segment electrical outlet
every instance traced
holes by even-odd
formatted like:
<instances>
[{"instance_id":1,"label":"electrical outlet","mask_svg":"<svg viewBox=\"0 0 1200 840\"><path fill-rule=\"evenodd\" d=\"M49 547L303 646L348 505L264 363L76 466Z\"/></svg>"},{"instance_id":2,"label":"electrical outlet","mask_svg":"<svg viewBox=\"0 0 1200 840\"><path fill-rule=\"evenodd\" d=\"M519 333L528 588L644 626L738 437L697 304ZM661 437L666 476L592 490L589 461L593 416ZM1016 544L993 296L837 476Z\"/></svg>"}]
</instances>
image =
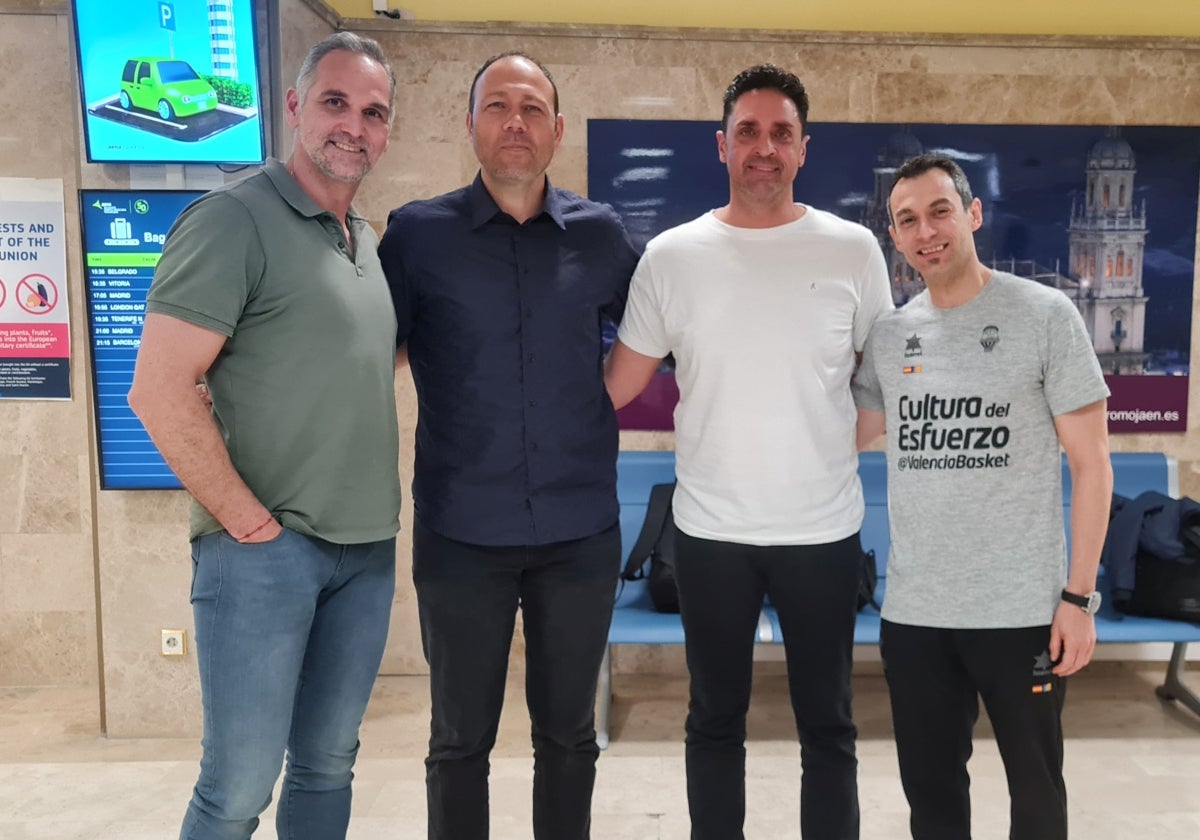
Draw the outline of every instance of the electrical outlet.
<instances>
[{"instance_id":1,"label":"electrical outlet","mask_svg":"<svg viewBox=\"0 0 1200 840\"><path fill-rule=\"evenodd\" d=\"M186 631L181 629L163 629L161 632L161 654L165 656L182 656L186 654Z\"/></svg>"}]
</instances>

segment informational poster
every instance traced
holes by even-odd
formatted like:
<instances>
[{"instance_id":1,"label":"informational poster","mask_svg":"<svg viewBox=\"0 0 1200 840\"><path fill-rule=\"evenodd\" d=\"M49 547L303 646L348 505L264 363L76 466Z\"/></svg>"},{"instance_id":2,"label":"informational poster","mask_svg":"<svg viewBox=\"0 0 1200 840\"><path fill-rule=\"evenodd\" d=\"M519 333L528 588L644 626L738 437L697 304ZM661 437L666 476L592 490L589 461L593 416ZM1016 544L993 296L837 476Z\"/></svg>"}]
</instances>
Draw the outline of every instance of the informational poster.
<instances>
[{"instance_id":1,"label":"informational poster","mask_svg":"<svg viewBox=\"0 0 1200 840\"><path fill-rule=\"evenodd\" d=\"M1108 404L1110 432L1181 432L1186 430L1200 169L1200 128L1173 126L1090 126L814 123L809 128L808 159L795 180L795 199L865 225L875 234L888 265L895 305L901 306L924 290L923 281L894 248L888 232L887 199L895 171L906 158L928 151L949 155L961 165L983 207L983 226L975 235L978 257L987 265L1057 289L1079 309L1112 394ZM716 122L591 120L588 126L589 197L612 204L636 240L645 241L660 232L728 202L728 173L716 154ZM623 428L672 428L674 372L668 358L645 394L619 414Z\"/></svg>"},{"instance_id":2,"label":"informational poster","mask_svg":"<svg viewBox=\"0 0 1200 840\"><path fill-rule=\"evenodd\" d=\"M64 233L63 181L56 179L0 178L0 399L70 399L70 331Z\"/></svg>"},{"instance_id":3,"label":"informational poster","mask_svg":"<svg viewBox=\"0 0 1200 840\"><path fill-rule=\"evenodd\" d=\"M169 230L179 213L203 192L179 191L84 190L80 194L86 274L86 300L90 327L101 489L167 489L181 486L127 403L145 316L146 297Z\"/></svg>"}]
</instances>

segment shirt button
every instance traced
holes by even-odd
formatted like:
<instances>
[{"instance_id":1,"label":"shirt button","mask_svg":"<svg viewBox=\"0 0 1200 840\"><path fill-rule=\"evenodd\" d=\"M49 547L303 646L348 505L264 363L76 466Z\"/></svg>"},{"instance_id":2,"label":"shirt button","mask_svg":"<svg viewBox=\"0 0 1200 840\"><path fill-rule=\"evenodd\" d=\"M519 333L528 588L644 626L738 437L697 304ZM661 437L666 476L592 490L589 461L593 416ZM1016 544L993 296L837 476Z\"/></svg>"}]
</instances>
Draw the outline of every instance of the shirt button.
<instances>
[{"instance_id":1,"label":"shirt button","mask_svg":"<svg viewBox=\"0 0 1200 840\"><path fill-rule=\"evenodd\" d=\"M537 402L538 401L530 399L528 403L530 407L535 407L537 406Z\"/></svg>"},{"instance_id":2,"label":"shirt button","mask_svg":"<svg viewBox=\"0 0 1200 840\"><path fill-rule=\"evenodd\" d=\"M538 445L535 441L530 444L530 450L535 452L538 451Z\"/></svg>"},{"instance_id":3,"label":"shirt button","mask_svg":"<svg viewBox=\"0 0 1200 840\"><path fill-rule=\"evenodd\" d=\"M535 361L535 357L534 354L530 353L529 355L528 353L527 361L531 363Z\"/></svg>"}]
</instances>

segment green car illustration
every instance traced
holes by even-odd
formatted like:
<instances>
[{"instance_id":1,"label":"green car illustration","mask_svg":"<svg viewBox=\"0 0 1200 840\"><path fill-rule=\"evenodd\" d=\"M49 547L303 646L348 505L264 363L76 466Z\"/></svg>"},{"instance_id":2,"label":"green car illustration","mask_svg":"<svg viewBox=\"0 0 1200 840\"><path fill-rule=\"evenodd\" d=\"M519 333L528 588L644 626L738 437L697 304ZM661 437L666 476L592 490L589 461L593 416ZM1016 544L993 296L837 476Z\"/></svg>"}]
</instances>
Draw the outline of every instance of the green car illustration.
<instances>
[{"instance_id":1,"label":"green car illustration","mask_svg":"<svg viewBox=\"0 0 1200 840\"><path fill-rule=\"evenodd\" d=\"M127 110L135 107L156 112L164 121L213 110L217 107L217 95L213 87L198 75L185 60L158 57L129 58L124 67L119 96L120 106Z\"/></svg>"}]
</instances>

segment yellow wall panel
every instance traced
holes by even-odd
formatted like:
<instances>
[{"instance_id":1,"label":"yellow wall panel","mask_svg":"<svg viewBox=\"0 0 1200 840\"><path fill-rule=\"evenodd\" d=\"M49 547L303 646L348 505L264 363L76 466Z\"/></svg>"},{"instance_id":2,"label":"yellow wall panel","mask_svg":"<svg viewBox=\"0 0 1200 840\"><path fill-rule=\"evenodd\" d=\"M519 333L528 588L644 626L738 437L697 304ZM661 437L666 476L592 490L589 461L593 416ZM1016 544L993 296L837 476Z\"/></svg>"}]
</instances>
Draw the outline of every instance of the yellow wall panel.
<instances>
[{"instance_id":1,"label":"yellow wall panel","mask_svg":"<svg viewBox=\"0 0 1200 840\"><path fill-rule=\"evenodd\" d=\"M1056 3L1043 0L1010 0L985 4L950 0L929 0L917 5L874 0L766 0L751 4L687 0L606 0L599 2L572 0L389 0L390 7L411 11L417 20L628 24L667 27L702 27L842 31L1144 36L1200 36L1200 3L1195 0L1065 0ZM344 17L373 17L371 0L325 0Z\"/></svg>"}]
</instances>

